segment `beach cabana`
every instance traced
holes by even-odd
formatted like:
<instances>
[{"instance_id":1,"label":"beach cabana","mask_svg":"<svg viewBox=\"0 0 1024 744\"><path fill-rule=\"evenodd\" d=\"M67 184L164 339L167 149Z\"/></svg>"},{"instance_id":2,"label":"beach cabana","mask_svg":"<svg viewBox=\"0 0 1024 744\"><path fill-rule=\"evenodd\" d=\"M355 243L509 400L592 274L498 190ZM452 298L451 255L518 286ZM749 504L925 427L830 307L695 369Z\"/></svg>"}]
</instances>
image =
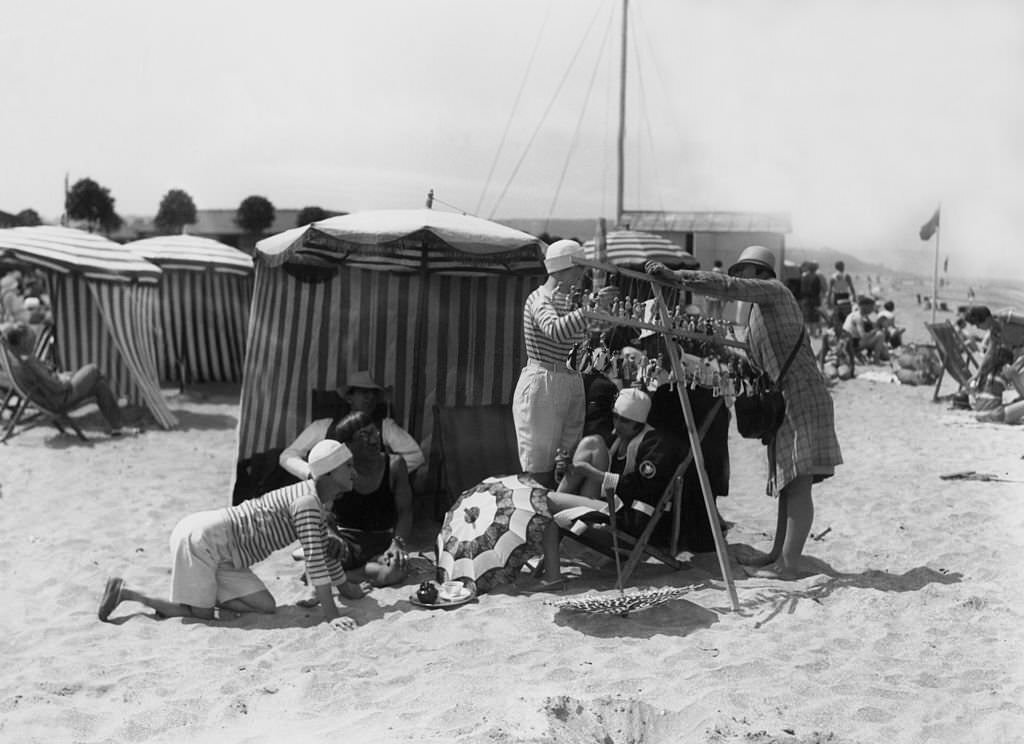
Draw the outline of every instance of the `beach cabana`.
<instances>
[{"instance_id":1,"label":"beach cabana","mask_svg":"<svg viewBox=\"0 0 1024 744\"><path fill-rule=\"evenodd\" d=\"M245 340L252 290L253 261L241 251L212 239L190 235L169 235L154 237L127 243L125 247L163 269L158 304L157 366L161 381L175 381L182 386L191 382L241 382Z\"/></svg>"},{"instance_id":2,"label":"beach cabana","mask_svg":"<svg viewBox=\"0 0 1024 744\"><path fill-rule=\"evenodd\" d=\"M254 288L241 396L236 503L253 495L253 479L261 468L276 462L276 453L312 420L312 390L334 390L356 370L370 369L375 378L393 386L391 398L396 418L429 450L434 424L434 406L509 403L524 357L521 314L525 298L545 277L541 257L544 244L534 236L478 218L426 209L412 210L374 210L335 217L272 236L256 244Z\"/></svg>"},{"instance_id":3,"label":"beach cabana","mask_svg":"<svg viewBox=\"0 0 1024 744\"><path fill-rule=\"evenodd\" d=\"M154 331L157 314L157 294L162 269L100 235L66 227L36 226L0 229L0 255L40 269L46 274L54 320L55 349L62 369L74 369L94 361L107 377L115 393L135 405L144 405L162 428L172 428L178 422L162 396L156 363L156 339Z\"/></svg>"}]
</instances>

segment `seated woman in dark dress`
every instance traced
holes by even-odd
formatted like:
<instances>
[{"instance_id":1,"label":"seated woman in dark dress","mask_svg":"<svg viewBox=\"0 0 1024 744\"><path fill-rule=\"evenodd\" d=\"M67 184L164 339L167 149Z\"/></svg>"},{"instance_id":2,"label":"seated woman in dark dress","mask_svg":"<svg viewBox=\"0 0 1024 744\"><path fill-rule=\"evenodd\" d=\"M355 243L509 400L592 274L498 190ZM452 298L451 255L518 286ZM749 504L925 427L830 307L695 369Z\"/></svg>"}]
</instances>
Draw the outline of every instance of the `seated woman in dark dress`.
<instances>
[{"instance_id":1,"label":"seated woman in dark dress","mask_svg":"<svg viewBox=\"0 0 1024 744\"><path fill-rule=\"evenodd\" d=\"M368 581L377 586L393 585L404 580L408 571L408 556L406 544L413 522L412 498L406 465L402 456L384 453L379 427L367 413L354 412L342 419L328 434L328 438L347 444L353 455L354 478L352 490L342 494L333 504L332 515L343 544L341 561L346 570L362 568Z\"/></svg>"},{"instance_id":2,"label":"seated woman in dark dress","mask_svg":"<svg viewBox=\"0 0 1024 744\"><path fill-rule=\"evenodd\" d=\"M374 586L386 586L400 583L407 577L409 567L406 543L413 523L412 496L405 462L401 455L389 455L383 451L379 428L369 414L355 411L344 417L328 432L327 437L347 445L353 456L353 487L336 498L329 517L332 556L337 558L350 577L367 580ZM315 596L299 602L303 606L316 605Z\"/></svg>"}]
</instances>

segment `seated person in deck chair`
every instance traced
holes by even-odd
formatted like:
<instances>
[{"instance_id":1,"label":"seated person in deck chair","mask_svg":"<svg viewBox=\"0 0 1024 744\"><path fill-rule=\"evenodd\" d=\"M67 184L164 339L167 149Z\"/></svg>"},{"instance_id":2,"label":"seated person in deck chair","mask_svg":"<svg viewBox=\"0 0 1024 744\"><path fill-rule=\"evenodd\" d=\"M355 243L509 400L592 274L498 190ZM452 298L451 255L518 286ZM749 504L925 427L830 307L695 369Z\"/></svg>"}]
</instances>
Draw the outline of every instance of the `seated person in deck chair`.
<instances>
[{"instance_id":1,"label":"seated person in deck chair","mask_svg":"<svg viewBox=\"0 0 1024 744\"><path fill-rule=\"evenodd\" d=\"M346 388L345 399L350 407L350 412L361 411L373 417L380 431L381 440L387 453L402 456L411 483L421 480L426 475L425 458L416 440L393 419L382 415L381 399L389 390L375 383L367 370L354 373ZM308 477L308 468L304 459L312 446L326 438L331 427L338 424L338 419L322 418L314 421L281 453L279 460L280 466L300 480Z\"/></svg>"},{"instance_id":2,"label":"seated person in deck chair","mask_svg":"<svg viewBox=\"0 0 1024 744\"><path fill-rule=\"evenodd\" d=\"M335 543L342 566L353 575L363 575L373 586L388 586L404 581L408 573L408 555L406 543L412 528L413 517L411 492L403 457L385 453L381 445L380 428L367 413L358 411L345 416L328 434L327 439L345 444L352 452L353 479L351 486L335 499L328 520L331 524L333 534L339 538ZM317 598L312 596L304 605L316 604Z\"/></svg>"},{"instance_id":3,"label":"seated person in deck chair","mask_svg":"<svg viewBox=\"0 0 1024 744\"><path fill-rule=\"evenodd\" d=\"M35 356L34 349L36 340L35 335L26 322L10 324L4 330L4 338L13 353L13 372L15 380L32 400L51 410L63 412L89 399L95 399L101 414L109 425L111 436L117 437L126 434L137 434L138 429L124 427L117 400L104 377L95 364L88 364L73 372L58 372Z\"/></svg>"},{"instance_id":4,"label":"seated person in deck chair","mask_svg":"<svg viewBox=\"0 0 1024 744\"><path fill-rule=\"evenodd\" d=\"M1000 376L1015 388L1019 396L1024 397L1024 315L1011 309L1004 310L993 314L987 306L979 305L968 308L964 314L965 321L988 334L981 363L971 382L971 388L979 387L987 376Z\"/></svg>"},{"instance_id":5,"label":"seated person in deck chair","mask_svg":"<svg viewBox=\"0 0 1024 744\"><path fill-rule=\"evenodd\" d=\"M597 486L602 492L611 490L617 498L616 507L618 511L622 502L618 526L633 536L639 536L655 512L655 507L683 459L683 447L676 437L646 424L651 405L651 398L641 390L634 388L624 388L616 397L613 412L613 424L616 437L609 450L609 466L604 470L588 462L573 462L570 477L582 474L589 487ZM669 546L671 534L671 520L661 518L650 542L660 546ZM605 499L600 499L601 505L605 507Z\"/></svg>"}]
</instances>

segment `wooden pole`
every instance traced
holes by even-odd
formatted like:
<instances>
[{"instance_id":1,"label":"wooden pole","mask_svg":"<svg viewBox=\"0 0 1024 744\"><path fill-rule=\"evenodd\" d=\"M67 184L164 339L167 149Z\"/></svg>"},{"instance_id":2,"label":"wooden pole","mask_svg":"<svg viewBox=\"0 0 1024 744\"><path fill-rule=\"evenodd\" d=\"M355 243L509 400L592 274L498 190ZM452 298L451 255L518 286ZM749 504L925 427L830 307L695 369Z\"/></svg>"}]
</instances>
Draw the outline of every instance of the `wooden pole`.
<instances>
[{"instance_id":1,"label":"wooden pole","mask_svg":"<svg viewBox=\"0 0 1024 744\"><path fill-rule=\"evenodd\" d=\"M620 74L619 121L617 149L617 190L616 213L616 226L621 227L624 208L624 168L625 134L626 94L627 61L628 0L623 0L622 9Z\"/></svg>"},{"instance_id":2,"label":"wooden pole","mask_svg":"<svg viewBox=\"0 0 1024 744\"><path fill-rule=\"evenodd\" d=\"M933 275L933 285L931 311L931 322L935 324L938 299L938 274L940 247L940 241L941 225L936 227L935 232L935 249Z\"/></svg>"},{"instance_id":3,"label":"wooden pole","mask_svg":"<svg viewBox=\"0 0 1024 744\"><path fill-rule=\"evenodd\" d=\"M677 381L677 391L684 415L694 462L697 472L720 567L729 595L733 611L739 611L738 597L730 569L726 543L722 534L717 511L701 447L701 439L689 399L684 390L685 375L675 343L667 339L666 347ZM669 310L664 300L660 285L652 284L652 290L656 299L662 324L666 327L671 327Z\"/></svg>"}]
</instances>

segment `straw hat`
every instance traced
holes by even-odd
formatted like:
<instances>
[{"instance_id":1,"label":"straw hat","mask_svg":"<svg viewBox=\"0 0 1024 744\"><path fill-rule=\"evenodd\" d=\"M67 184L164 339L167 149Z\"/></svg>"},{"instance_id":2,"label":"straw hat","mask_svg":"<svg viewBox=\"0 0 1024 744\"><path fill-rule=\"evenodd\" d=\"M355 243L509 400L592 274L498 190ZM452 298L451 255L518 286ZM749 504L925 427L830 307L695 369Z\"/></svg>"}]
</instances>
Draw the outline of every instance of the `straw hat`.
<instances>
[{"instance_id":1,"label":"straw hat","mask_svg":"<svg viewBox=\"0 0 1024 744\"><path fill-rule=\"evenodd\" d=\"M573 257L584 257L585 253L583 248L578 242L568 239L563 239L551 244L546 251L544 262L548 275L573 267Z\"/></svg>"},{"instance_id":2,"label":"straw hat","mask_svg":"<svg viewBox=\"0 0 1024 744\"><path fill-rule=\"evenodd\" d=\"M770 250L762 246L755 245L746 247L737 260L728 270L729 275L734 276L746 265L755 265L770 271L774 279L775 275L775 256Z\"/></svg>"},{"instance_id":3,"label":"straw hat","mask_svg":"<svg viewBox=\"0 0 1024 744\"><path fill-rule=\"evenodd\" d=\"M376 390L380 395L386 395L391 391L391 387L384 387L373 380L371 373L367 370L361 370L354 373L341 387L348 394L354 389Z\"/></svg>"},{"instance_id":4,"label":"straw hat","mask_svg":"<svg viewBox=\"0 0 1024 744\"><path fill-rule=\"evenodd\" d=\"M344 465L352 459L352 453L346 445L330 439L317 442L309 452L307 460L310 472L314 478L318 478Z\"/></svg>"}]
</instances>

